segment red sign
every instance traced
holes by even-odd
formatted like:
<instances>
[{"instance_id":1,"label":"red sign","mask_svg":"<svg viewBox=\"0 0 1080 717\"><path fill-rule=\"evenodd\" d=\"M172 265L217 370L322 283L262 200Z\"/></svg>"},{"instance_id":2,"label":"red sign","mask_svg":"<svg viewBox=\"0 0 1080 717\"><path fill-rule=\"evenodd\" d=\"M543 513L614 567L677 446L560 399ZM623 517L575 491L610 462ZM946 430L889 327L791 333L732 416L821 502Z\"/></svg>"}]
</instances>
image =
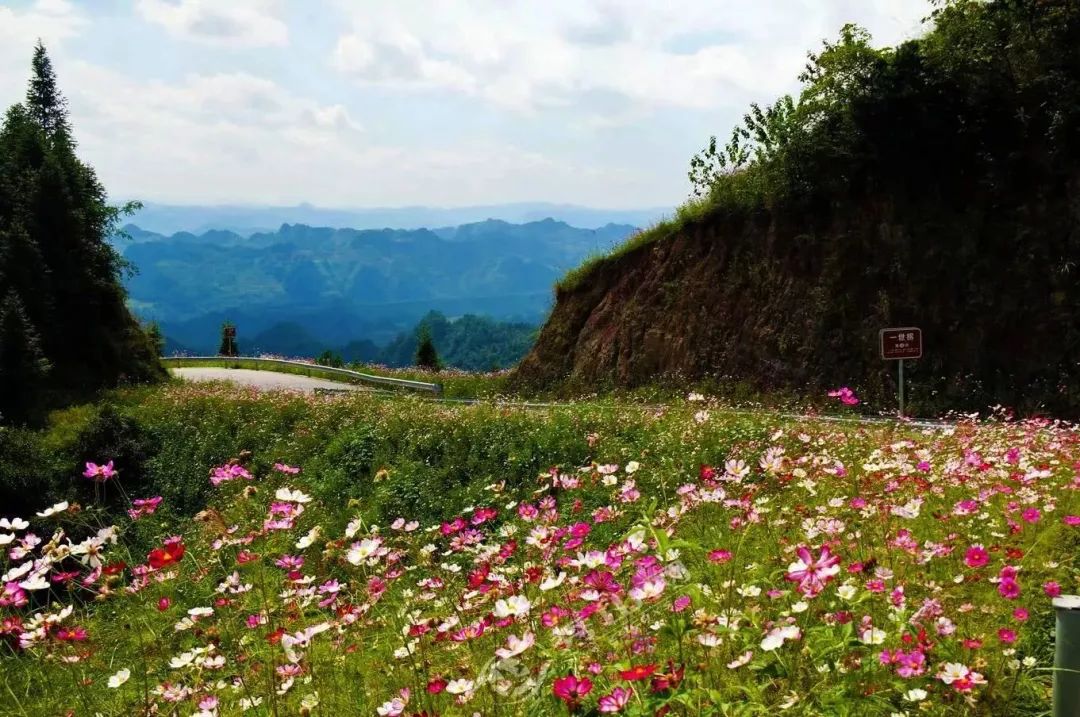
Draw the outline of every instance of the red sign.
<instances>
[{"instance_id":1,"label":"red sign","mask_svg":"<svg viewBox=\"0 0 1080 717\"><path fill-rule=\"evenodd\" d=\"M919 359L922 355L922 336L921 329L913 327L889 328L880 330L880 337L881 357L886 360Z\"/></svg>"}]
</instances>

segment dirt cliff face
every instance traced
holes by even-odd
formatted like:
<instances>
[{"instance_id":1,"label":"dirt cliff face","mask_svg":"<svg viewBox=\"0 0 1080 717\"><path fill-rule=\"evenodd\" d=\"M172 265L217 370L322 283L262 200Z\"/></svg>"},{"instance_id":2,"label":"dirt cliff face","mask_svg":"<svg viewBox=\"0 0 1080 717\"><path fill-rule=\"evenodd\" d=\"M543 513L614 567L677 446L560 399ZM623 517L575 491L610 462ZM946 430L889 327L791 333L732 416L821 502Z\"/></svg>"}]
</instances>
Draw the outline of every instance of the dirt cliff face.
<instances>
[{"instance_id":1,"label":"dirt cliff face","mask_svg":"<svg viewBox=\"0 0 1080 717\"><path fill-rule=\"evenodd\" d=\"M929 413L949 408L980 409L998 402L1030 411L1043 407L1065 415L1080 410L1080 283L1063 267L1080 260L1080 247L1072 237L1078 224L1075 190L1023 207L1022 212L972 208L908 207L868 202L855 210L816 212L780 219L767 213L735 219L708 219L617 258L604 261L573 289L557 291L555 306L534 347L515 372L519 385L588 387L633 386L659 381L711 379L742 383L764 391L780 389L812 396L839 385L851 385L876 408L894 408L896 363L880 360L878 330L892 326L920 326L924 332L925 358L906 364L909 397ZM1007 266L994 258L1015 257Z\"/></svg>"},{"instance_id":2,"label":"dirt cliff face","mask_svg":"<svg viewBox=\"0 0 1080 717\"><path fill-rule=\"evenodd\" d=\"M771 384L799 378L799 366L784 361L786 355L801 351L808 334L817 330L804 305L807 271L816 262L795 260L789 277L780 275L773 256L749 257L739 247L748 234L765 243L766 255L779 250L798 253L799 237L779 237L769 218L754 221L700 225L601 265L575 289L558 293L556 306L533 350L522 363L518 371L523 380L545 382L567 379L579 385L598 384L639 385L661 377L695 379L710 375L733 375L752 368L756 383ZM795 343L790 343L771 327L781 317Z\"/></svg>"}]
</instances>

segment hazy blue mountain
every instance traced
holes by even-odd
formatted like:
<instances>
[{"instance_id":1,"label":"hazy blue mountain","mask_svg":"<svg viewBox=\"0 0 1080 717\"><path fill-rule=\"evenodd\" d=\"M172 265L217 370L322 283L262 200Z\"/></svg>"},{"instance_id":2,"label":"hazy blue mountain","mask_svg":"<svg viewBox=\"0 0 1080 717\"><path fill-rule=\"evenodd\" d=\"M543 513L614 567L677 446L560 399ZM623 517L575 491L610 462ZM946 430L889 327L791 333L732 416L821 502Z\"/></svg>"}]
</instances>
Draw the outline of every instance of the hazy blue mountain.
<instances>
[{"instance_id":1,"label":"hazy blue mountain","mask_svg":"<svg viewBox=\"0 0 1080 717\"><path fill-rule=\"evenodd\" d=\"M636 229L629 225L606 225L596 229L581 229L550 219L520 225L494 220L432 230L367 230L322 228L293 223L248 237L220 229L198 234L182 232L168 237L131 225L124 229L128 237L113 242L137 271L126 282L131 306L143 320L156 320L170 341L196 352L216 351L222 321L234 321L242 349L301 355L317 354L316 348L343 347L350 342L390 343L433 310L452 317L470 314L533 325L540 323L549 308L555 280L590 254L619 244ZM361 343L351 350L359 356L370 349Z\"/></svg>"},{"instance_id":2,"label":"hazy blue mountain","mask_svg":"<svg viewBox=\"0 0 1080 717\"><path fill-rule=\"evenodd\" d=\"M193 206L146 203L129 221L148 231L168 235L183 231L199 234L212 230L225 230L245 236L259 232L272 232L284 223L294 223L312 226L347 227L359 229L378 229L388 227L411 229L430 227L455 226L492 219L521 224L537 221L550 217L575 227L596 228L609 224L626 224L641 227L650 225L671 212L671 207L631 209L599 209L566 204L538 203L521 203L450 208L416 206L412 207L345 209L322 208L307 204L289 207L229 206Z\"/></svg>"}]
</instances>

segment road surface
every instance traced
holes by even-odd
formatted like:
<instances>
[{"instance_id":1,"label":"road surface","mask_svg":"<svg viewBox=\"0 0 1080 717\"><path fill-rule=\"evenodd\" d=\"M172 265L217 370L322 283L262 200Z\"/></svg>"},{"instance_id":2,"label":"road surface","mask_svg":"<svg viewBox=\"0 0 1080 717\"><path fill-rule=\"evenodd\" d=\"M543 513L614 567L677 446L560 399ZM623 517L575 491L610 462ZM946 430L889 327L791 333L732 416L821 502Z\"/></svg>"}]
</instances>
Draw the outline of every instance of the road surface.
<instances>
[{"instance_id":1,"label":"road surface","mask_svg":"<svg viewBox=\"0 0 1080 717\"><path fill-rule=\"evenodd\" d=\"M302 375L259 370L197 367L180 367L171 369L173 375L188 381L227 381L264 390L290 390L314 393L317 389L366 390L363 386L315 378Z\"/></svg>"}]
</instances>

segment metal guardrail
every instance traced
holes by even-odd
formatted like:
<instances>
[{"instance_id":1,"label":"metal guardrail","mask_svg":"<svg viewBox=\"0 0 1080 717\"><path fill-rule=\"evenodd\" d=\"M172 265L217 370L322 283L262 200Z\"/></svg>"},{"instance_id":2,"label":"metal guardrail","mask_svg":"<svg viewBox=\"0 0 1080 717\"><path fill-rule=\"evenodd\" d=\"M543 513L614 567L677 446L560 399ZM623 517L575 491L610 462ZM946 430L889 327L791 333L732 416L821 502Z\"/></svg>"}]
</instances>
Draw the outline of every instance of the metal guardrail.
<instances>
[{"instance_id":1,"label":"metal guardrail","mask_svg":"<svg viewBox=\"0 0 1080 717\"><path fill-rule=\"evenodd\" d=\"M183 357L168 357L161 359L166 363L198 363L202 362L218 364L233 361L268 365L290 366L305 369L322 374L327 374L365 383L432 393L436 396L442 396L442 384L395 378L364 373L347 369L331 367L296 361L250 357L197 356Z\"/></svg>"}]
</instances>

